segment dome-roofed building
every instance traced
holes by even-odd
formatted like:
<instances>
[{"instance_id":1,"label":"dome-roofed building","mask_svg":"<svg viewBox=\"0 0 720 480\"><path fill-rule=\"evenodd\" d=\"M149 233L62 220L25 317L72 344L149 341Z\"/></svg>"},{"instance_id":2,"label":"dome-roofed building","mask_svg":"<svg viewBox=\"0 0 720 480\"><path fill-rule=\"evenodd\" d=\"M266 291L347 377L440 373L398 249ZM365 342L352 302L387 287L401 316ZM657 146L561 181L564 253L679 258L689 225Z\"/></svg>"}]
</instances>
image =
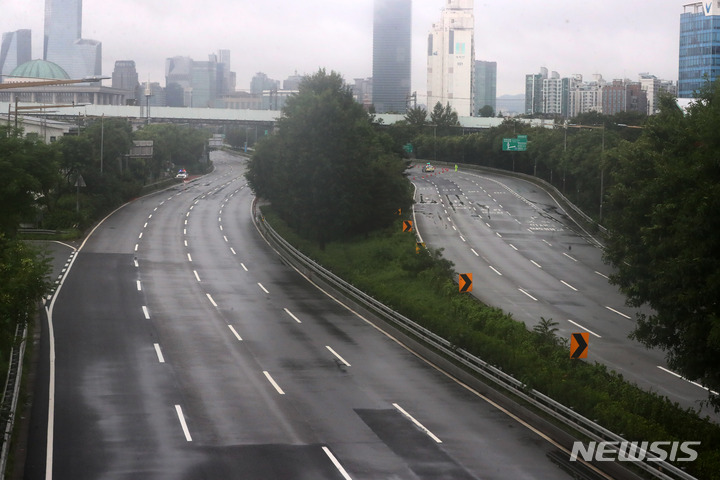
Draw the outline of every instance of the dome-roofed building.
<instances>
[{"instance_id":1,"label":"dome-roofed building","mask_svg":"<svg viewBox=\"0 0 720 480\"><path fill-rule=\"evenodd\" d=\"M35 81L60 80L81 80L71 78L63 68L53 62L42 60L32 60L14 68L9 76L3 77L5 84L24 83L22 87L4 89L0 90L0 102L15 102L54 104L74 104L123 105L127 94L125 90L103 86L98 83L83 83L63 84L44 86L32 86L27 84Z\"/></svg>"},{"instance_id":2,"label":"dome-roofed building","mask_svg":"<svg viewBox=\"0 0 720 480\"><path fill-rule=\"evenodd\" d=\"M21 81L31 81L35 79L69 80L70 78L64 69L55 63L39 59L29 61L18 66L11 71L9 79L6 76L6 83L11 83Z\"/></svg>"}]
</instances>

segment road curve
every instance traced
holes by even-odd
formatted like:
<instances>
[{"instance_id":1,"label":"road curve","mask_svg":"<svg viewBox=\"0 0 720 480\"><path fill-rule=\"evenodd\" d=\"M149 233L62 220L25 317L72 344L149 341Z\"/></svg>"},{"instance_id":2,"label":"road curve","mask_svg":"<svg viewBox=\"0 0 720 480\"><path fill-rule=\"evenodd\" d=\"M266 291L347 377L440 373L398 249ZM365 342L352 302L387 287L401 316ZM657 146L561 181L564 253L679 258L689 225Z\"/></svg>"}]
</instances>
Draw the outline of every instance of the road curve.
<instances>
[{"instance_id":1,"label":"road curve","mask_svg":"<svg viewBox=\"0 0 720 480\"><path fill-rule=\"evenodd\" d=\"M627 337L633 328L636 310L626 306L624 297L608 280L611 270L602 260L602 252L596 241L569 219L550 195L536 185L522 179L494 173L444 169L436 169L436 174L423 174L417 165L410 174L416 188L415 216L419 233L428 246L444 249L443 256L455 263L456 272L473 274L473 294L487 304L501 308L531 328L543 318L558 322L558 335L569 340L573 332L589 332L588 361L602 363L645 389L664 395L686 407L694 407L719 422L719 416L700 404L707 396L707 390L698 384L685 380L667 368L662 351L648 349Z\"/></svg>"},{"instance_id":2,"label":"road curve","mask_svg":"<svg viewBox=\"0 0 720 480\"><path fill-rule=\"evenodd\" d=\"M45 453L47 475L37 473L27 478L86 479L142 478L147 479L285 478L302 479L439 479L558 479L568 475L547 456L559 447L429 364L308 283L263 242L250 221L251 194L245 182L243 161L221 152L213 152L214 172L126 205L105 220L78 251L49 312L54 336L54 385L50 390L50 432Z\"/></svg>"}]
</instances>

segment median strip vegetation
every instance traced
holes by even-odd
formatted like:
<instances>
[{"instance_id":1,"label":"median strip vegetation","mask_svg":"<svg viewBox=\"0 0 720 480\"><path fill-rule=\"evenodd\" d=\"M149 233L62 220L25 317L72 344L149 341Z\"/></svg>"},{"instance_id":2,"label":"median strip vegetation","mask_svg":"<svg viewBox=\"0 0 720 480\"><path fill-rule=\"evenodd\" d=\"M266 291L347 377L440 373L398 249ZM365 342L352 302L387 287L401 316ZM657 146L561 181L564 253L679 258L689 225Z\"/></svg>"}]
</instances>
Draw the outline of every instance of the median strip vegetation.
<instances>
[{"instance_id":1,"label":"median strip vegetation","mask_svg":"<svg viewBox=\"0 0 720 480\"><path fill-rule=\"evenodd\" d=\"M698 478L720 479L720 426L700 417L696 410L683 408L656 393L645 391L604 366L570 359L568 340L556 338L553 319L543 319L533 331L499 309L485 305L472 297L458 292L452 263L442 257L439 250L423 249L416 253L415 236L402 232L400 223L353 239L327 242L322 249L316 241L301 237L277 216L270 206L262 208L264 217L281 236L318 263L378 300L463 349L502 369L524 383L529 388L538 390L631 441L700 441L698 460L681 465Z\"/></svg>"}]
</instances>

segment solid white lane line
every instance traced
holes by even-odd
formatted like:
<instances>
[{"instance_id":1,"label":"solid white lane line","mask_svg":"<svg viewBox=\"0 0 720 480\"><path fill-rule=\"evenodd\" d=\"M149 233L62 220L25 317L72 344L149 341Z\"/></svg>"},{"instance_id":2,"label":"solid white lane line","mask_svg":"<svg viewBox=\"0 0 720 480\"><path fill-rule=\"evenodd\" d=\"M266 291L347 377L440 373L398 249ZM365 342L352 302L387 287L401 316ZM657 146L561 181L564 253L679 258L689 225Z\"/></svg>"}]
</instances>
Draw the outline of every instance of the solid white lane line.
<instances>
[{"instance_id":1,"label":"solid white lane line","mask_svg":"<svg viewBox=\"0 0 720 480\"><path fill-rule=\"evenodd\" d=\"M138 291L141 291L142 290L141 283L139 280L137 281L136 282L136 286Z\"/></svg>"},{"instance_id":2,"label":"solid white lane line","mask_svg":"<svg viewBox=\"0 0 720 480\"><path fill-rule=\"evenodd\" d=\"M608 306L605 306L605 308L615 313L628 319L631 319L631 317Z\"/></svg>"},{"instance_id":3,"label":"solid white lane line","mask_svg":"<svg viewBox=\"0 0 720 480\"><path fill-rule=\"evenodd\" d=\"M329 346L326 346L327 349L344 364L349 367L351 366L348 362Z\"/></svg>"},{"instance_id":4,"label":"solid white lane line","mask_svg":"<svg viewBox=\"0 0 720 480\"><path fill-rule=\"evenodd\" d=\"M577 289L568 283L562 280L561 281L562 285L563 284L574 291L578 291Z\"/></svg>"},{"instance_id":5,"label":"solid white lane line","mask_svg":"<svg viewBox=\"0 0 720 480\"><path fill-rule=\"evenodd\" d=\"M296 317L293 313L288 310L290 309L284 308L284 311L290 316L298 323L302 323L301 320Z\"/></svg>"},{"instance_id":6,"label":"solid white lane line","mask_svg":"<svg viewBox=\"0 0 720 480\"><path fill-rule=\"evenodd\" d=\"M563 255L572 260L576 262L577 262L577 259L576 259L564 252L563 251Z\"/></svg>"},{"instance_id":7,"label":"solid white lane line","mask_svg":"<svg viewBox=\"0 0 720 480\"><path fill-rule=\"evenodd\" d=\"M497 274L501 276L502 276L502 273L501 273L496 269L492 266L489 266L490 270L491 269Z\"/></svg>"},{"instance_id":8,"label":"solid white lane line","mask_svg":"<svg viewBox=\"0 0 720 480\"><path fill-rule=\"evenodd\" d=\"M159 361L159 363L165 363L165 360L163 355L159 344L158 343L154 343L154 347Z\"/></svg>"},{"instance_id":9,"label":"solid white lane line","mask_svg":"<svg viewBox=\"0 0 720 480\"><path fill-rule=\"evenodd\" d=\"M201 281L198 273L196 270L193 270L193 272L198 282L200 282Z\"/></svg>"},{"instance_id":10,"label":"solid white lane line","mask_svg":"<svg viewBox=\"0 0 720 480\"><path fill-rule=\"evenodd\" d=\"M524 290L520 288L518 288L518 290L530 298L535 301L537 301L537 298L534 297Z\"/></svg>"},{"instance_id":11,"label":"solid white lane line","mask_svg":"<svg viewBox=\"0 0 720 480\"><path fill-rule=\"evenodd\" d=\"M323 450L337 469L341 474L345 480L352 480L352 479L339 462L326 446L321 447Z\"/></svg>"},{"instance_id":12,"label":"solid white lane line","mask_svg":"<svg viewBox=\"0 0 720 480\"><path fill-rule=\"evenodd\" d=\"M268 371L263 371L263 373L279 394L283 395L285 394L284 392L274 380L271 376Z\"/></svg>"},{"instance_id":13,"label":"solid white lane line","mask_svg":"<svg viewBox=\"0 0 720 480\"><path fill-rule=\"evenodd\" d=\"M218 307L218 305L217 304L209 293L206 293L206 295L209 300L214 307Z\"/></svg>"},{"instance_id":14,"label":"solid white lane line","mask_svg":"<svg viewBox=\"0 0 720 480\"><path fill-rule=\"evenodd\" d=\"M150 315L147 306L142 306L142 309L145 319L150 319Z\"/></svg>"},{"instance_id":15,"label":"solid white lane line","mask_svg":"<svg viewBox=\"0 0 720 480\"><path fill-rule=\"evenodd\" d=\"M714 391L710 390L706 387L696 382L687 379L679 374L661 366L656 366L660 369L676 377L686 381L705 390L710 392L715 395L718 395L718 393Z\"/></svg>"},{"instance_id":16,"label":"solid white lane line","mask_svg":"<svg viewBox=\"0 0 720 480\"><path fill-rule=\"evenodd\" d=\"M191 442L192 438L190 434L180 405L175 405L175 408L184 434L186 439L186 441Z\"/></svg>"},{"instance_id":17,"label":"solid white lane line","mask_svg":"<svg viewBox=\"0 0 720 480\"><path fill-rule=\"evenodd\" d=\"M232 325L228 325L229 328L235 336L239 341L242 341L242 339L241 337Z\"/></svg>"},{"instance_id":18,"label":"solid white lane line","mask_svg":"<svg viewBox=\"0 0 720 480\"><path fill-rule=\"evenodd\" d=\"M267 294L269 294L269 292L262 284L258 282L259 283L257 283L260 288Z\"/></svg>"},{"instance_id":19,"label":"solid white lane line","mask_svg":"<svg viewBox=\"0 0 720 480\"><path fill-rule=\"evenodd\" d=\"M533 260L531 260L531 264L532 262L536 267L541 268L542 268L542 266Z\"/></svg>"},{"instance_id":20,"label":"solid white lane line","mask_svg":"<svg viewBox=\"0 0 720 480\"><path fill-rule=\"evenodd\" d=\"M598 338L602 338L601 336L597 334L583 326L577 323L572 320L568 319L568 323L569 322L578 327L597 337Z\"/></svg>"},{"instance_id":21,"label":"solid white lane line","mask_svg":"<svg viewBox=\"0 0 720 480\"><path fill-rule=\"evenodd\" d=\"M596 274L601 276L602 277L606 279L609 279L609 277L597 271L595 271Z\"/></svg>"},{"instance_id":22,"label":"solid white lane line","mask_svg":"<svg viewBox=\"0 0 720 480\"><path fill-rule=\"evenodd\" d=\"M393 403L393 406L397 409L406 417L410 420L419 428L434 440L438 443L442 443L442 441L429 430L396 403Z\"/></svg>"}]
</instances>

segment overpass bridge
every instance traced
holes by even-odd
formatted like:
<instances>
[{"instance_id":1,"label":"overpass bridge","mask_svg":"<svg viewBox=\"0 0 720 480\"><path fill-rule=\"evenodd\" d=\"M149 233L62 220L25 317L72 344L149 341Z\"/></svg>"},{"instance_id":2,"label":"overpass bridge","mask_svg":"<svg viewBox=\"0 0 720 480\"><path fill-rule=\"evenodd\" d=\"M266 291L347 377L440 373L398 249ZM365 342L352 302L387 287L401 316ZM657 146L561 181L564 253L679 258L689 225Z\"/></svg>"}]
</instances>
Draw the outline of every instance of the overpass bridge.
<instances>
[{"instance_id":1,"label":"overpass bridge","mask_svg":"<svg viewBox=\"0 0 720 480\"><path fill-rule=\"evenodd\" d=\"M47 105L28 103L18 103L19 110L29 116L46 118L77 125L85 117L110 117L127 118L135 127L148 123L170 123L214 127L230 126L241 127L254 127L271 131L282 111L272 110L250 110L211 108L188 108L176 107L101 105L92 104L56 107ZM481 130L497 126L503 122L504 118L459 117L460 126L467 131ZM404 115L396 114L376 114L376 118L384 125L389 125L404 119ZM533 119L521 119L524 123L552 128L554 123L552 120ZM0 102L0 111L14 115L15 103ZM45 107L42 111L35 111L24 108L34 106L38 108Z\"/></svg>"}]
</instances>

